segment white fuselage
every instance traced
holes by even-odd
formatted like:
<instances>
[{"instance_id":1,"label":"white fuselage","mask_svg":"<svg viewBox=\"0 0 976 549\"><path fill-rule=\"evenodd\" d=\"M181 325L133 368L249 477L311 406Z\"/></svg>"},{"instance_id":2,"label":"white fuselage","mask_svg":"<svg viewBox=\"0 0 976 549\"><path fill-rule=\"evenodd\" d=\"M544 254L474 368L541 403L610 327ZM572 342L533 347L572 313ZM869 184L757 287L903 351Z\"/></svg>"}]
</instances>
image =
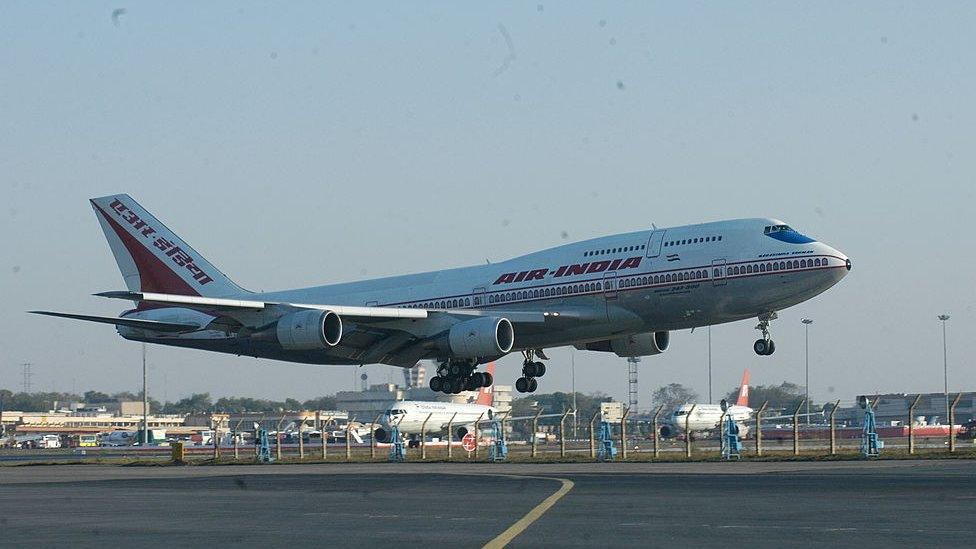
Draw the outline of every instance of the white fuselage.
<instances>
[{"instance_id":1,"label":"white fuselage","mask_svg":"<svg viewBox=\"0 0 976 549\"><path fill-rule=\"evenodd\" d=\"M287 302L455 311L467 309L505 314L551 312L562 315L537 324L516 324L513 351L585 344L647 332L685 329L751 318L800 303L830 288L848 273L851 264L846 256L834 248L795 233L769 234L769 226L783 226L775 219L743 219L620 234L555 247L492 264L301 289L244 295L240 298ZM120 326L122 336L159 343L298 362L329 364L360 364L364 351L351 344L310 351L285 351L278 346L249 342L233 331L204 330L188 334L146 336L141 331ZM407 319L386 324L386 328L405 330L420 341L445 333L456 320L447 315L434 316L420 324ZM135 312L132 317L201 323L201 312L170 308ZM450 359L441 349L428 347L422 356L386 357L374 361L410 367L417 359ZM370 337L370 327L348 323L343 342Z\"/></svg>"},{"instance_id":2,"label":"white fuselage","mask_svg":"<svg viewBox=\"0 0 976 549\"><path fill-rule=\"evenodd\" d=\"M674 409L667 421L675 433L683 433L686 429L692 432L714 431L719 429L724 414L720 405L710 404L684 404ZM747 428L746 423L753 418L754 410L747 406L732 405L728 407L727 412L740 428L740 433L744 435Z\"/></svg>"},{"instance_id":3,"label":"white fuselage","mask_svg":"<svg viewBox=\"0 0 976 549\"><path fill-rule=\"evenodd\" d=\"M414 435L421 434L424 430L428 433L446 432L449 426L453 426L455 431L462 427L468 432L472 432L474 423L480 420L486 421L495 418L495 409L489 406L478 404L459 403L428 401L399 401L391 404L389 409L381 420L382 427L387 430L396 425L402 435Z\"/></svg>"}]
</instances>

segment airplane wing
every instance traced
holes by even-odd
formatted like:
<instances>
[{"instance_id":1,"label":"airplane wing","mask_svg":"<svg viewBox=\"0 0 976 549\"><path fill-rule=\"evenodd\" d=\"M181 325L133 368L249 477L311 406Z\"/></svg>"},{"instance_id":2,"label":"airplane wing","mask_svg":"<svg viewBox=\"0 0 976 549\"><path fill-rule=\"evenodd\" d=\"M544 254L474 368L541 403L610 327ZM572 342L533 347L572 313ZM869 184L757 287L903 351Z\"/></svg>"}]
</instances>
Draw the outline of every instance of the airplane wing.
<instances>
[{"instance_id":1,"label":"airplane wing","mask_svg":"<svg viewBox=\"0 0 976 549\"><path fill-rule=\"evenodd\" d=\"M132 291L112 291L94 294L102 297L183 307L196 310L218 317L217 324L255 328L268 325L286 314L301 310L331 311L349 322L343 329L343 341L329 352L351 363L383 363L410 368L427 354L430 338L447 330L454 324L476 317L504 317L516 326L516 333L540 328L547 324L564 324L599 320L603 311L570 306L557 310L528 311L524 310L438 309L432 310L401 307L372 307L221 298Z\"/></svg>"},{"instance_id":2,"label":"airplane wing","mask_svg":"<svg viewBox=\"0 0 976 549\"><path fill-rule=\"evenodd\" d=\"M29 311L29 313L87 321L99 323L111 324L168 333L184 333L196 331L202 329L199 325L124 318L74 314L61 312L45 311Z\"/></svg>"}]
</instances>

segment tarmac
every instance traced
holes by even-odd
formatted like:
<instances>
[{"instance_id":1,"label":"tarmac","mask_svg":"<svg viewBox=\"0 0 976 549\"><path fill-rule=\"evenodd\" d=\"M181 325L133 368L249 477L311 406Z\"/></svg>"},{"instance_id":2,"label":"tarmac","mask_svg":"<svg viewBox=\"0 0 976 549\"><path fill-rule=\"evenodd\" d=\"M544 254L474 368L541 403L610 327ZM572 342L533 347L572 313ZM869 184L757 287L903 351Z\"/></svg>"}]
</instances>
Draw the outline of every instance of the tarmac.
<instances>
[{"instance_id":1,"label":"tarmac","mask_svg":"<svg viewBox=\"0 0 976 549\"><path fill-rule=\"evenodd\" d=\"M972 529L968 518L976 496L976 461L958 459L827 462L496 464L415 463L188 466L45 465L0 468L0 534L3 544L98 546L152 543L200 546L217 544L375 547L379 544L481 547L486 545L519 547L662 546L700 546L711 544L763 547L831 545L868 547L907 546L971 546Z\"/></svg>"}]
</instances>

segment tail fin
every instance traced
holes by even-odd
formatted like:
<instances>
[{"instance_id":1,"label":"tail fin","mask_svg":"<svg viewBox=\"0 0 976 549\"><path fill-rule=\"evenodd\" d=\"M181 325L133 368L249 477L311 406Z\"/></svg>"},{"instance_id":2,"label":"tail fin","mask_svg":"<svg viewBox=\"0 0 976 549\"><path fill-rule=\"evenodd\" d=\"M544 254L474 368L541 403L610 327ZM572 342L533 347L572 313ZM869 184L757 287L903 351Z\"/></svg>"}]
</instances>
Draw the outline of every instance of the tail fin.
<instances>
[{"instance_id":1,"label":"tail fin","mask_svg":"<svg viewBox=\"0 0 976 549\"><path fill-rule=\"evenodd\" d=\"M746 369L743 375L736 405L741 406L748 407L749 397L749 389L750 373L748 369Z\"/></svg>"},{"instance_id":2,"label":"tail fin","mask_svg":"<svg viewBox=\"0 0 976 549\"><path fill-rule=\"evenodd\" d=\"M476 403L477 404L487 406L493 406L493 382L491 386L480 388ZM487 365L486 372L494 378L495 362L491 362Z\"/></svg>"},{"instance_id":3,"label":"tail fin","mask_svg":"<svg viewBox=\"0 0 976 549\"><path fill-rule=\"evenodd\" d=\"M127 287L130 291L213 297L224 297L248 292L232 281L127 194L121 194L91 199L90 201L119 267Z\"/></svg>"}]
</instances>

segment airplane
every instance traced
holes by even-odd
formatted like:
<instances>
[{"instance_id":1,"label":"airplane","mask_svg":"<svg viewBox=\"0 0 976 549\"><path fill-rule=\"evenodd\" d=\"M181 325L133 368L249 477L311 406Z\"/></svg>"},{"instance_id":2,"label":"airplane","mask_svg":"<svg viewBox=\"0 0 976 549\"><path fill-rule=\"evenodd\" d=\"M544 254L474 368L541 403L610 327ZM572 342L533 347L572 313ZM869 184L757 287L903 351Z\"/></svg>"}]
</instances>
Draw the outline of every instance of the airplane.
<instances>
[{"instance_id":1,"label":"airplane","mask_svg":"<svg viewBox=\"0 0 976 549\"><path fill-rule=\"evenodd\" d=\"M743 374L739 392L735 404L728 404L724 398L720 404L682 404L674 409L660 429L660 435L664 438L670 438L684 433L687 419L688 430L693 433L709 432L720 428L720 423L726 414L731 416L739 428L739 434L743 437L747 436L750 429L747 423L755 421L756 411L749 406L749 387L750 373L747 368ZM774 416L764 416L764 420L773 420L792 419L793 415L778 415ZM824 411L806 414L799 414L798 417L817 416L822 416Z\"/></svg>"},{"instance_id":2,"label":"airplane","mask_svg":"<svg viewBox=\"0 0 976 549\"><path fill-rule=\"evenodd\" d=\"M410 368L420 359L435 360L440 364L429 388L454 394L491 385L478 366L517 351L523 355L522 375L515 383L518 392L534 392L546 370L546 348L568 346L625 357L658 355L669 348L670 332L758 317L761 336L752 346L757 355L771 355L776 349L768 328L778 311L810 299L833 286L851 270L851 260L835 248L804 235L775 218L738 219L617 234L554 247L496 263L283 291L253 292L241 288L127 194L90 199L128 290L101 292L95 296L133 301L135 307L113 317L42 311L33 313L115 325L120 336L129 340L300 363L362 365L370 362Z\"/></svg>"},{"instance_id":3,"label":"airplane","mask_svg":"<svg viewBox=\"0 0 976 549\"><path fill-rule=\"evenodd\" d=\"M400 401L392 403L390 408L383 416L379 426L373 434L378 442L391 442L392 427L396 426L400 434L408 436L414 442L426 429L426 433L445 432L451 424L455 429L453 435L457 441L470 432L474 432L474 424L480 420L492 420L498 412L493 406L493 384L479 389L475 403L460 403L429 401ZM486 375L493 380L494 362L487 364Z\"/></svg>"},{"instance_id":4,"label":"airplane","mask_svg":"<svg viewBox=\"0 0 976 549\"><path fill-rule=\"evenodd\" d=\"M725 414L731 415L733 419L738 425L742 436L747 436L748 426L744 424L753 418L755 411L748 405L750 372L747 368L743 374L738 396L735 405L725 405L727 412L723 412L723 404L683 404L675 408L668 417L667 421L660 429L660 435L665 438L673 437L684 432L687 418L687 427L692 433L710 431L717 429Z\"/></svg>"}]
</instances>

